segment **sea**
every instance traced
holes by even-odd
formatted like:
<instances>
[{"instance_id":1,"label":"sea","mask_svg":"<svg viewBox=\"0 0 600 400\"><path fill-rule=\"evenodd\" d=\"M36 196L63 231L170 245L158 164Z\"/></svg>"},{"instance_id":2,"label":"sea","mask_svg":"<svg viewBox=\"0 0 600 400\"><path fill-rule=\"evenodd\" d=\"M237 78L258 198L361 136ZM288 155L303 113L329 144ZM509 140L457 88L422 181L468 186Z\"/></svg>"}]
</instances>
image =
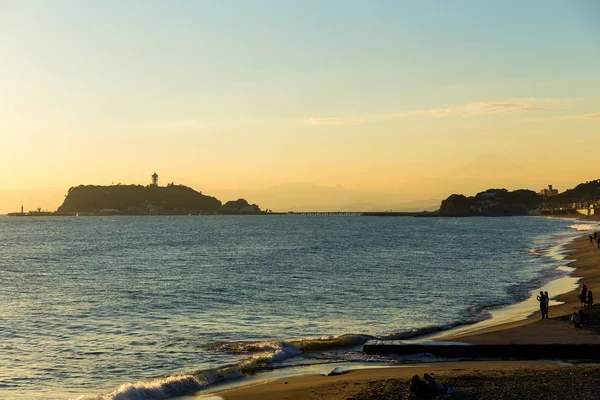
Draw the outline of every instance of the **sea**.
<instances>
[{"instance_id":1,"label":"sea","mask_svg":"<svg viewBox=\"0 0 600 400\"><path fill-rule=\"evenodd\" d=\"M39 217L0 217L0 399L152 400L174 398L208 390L224 382L240 382L267 371L356 363L390 364L409 363L409 359L366 356L359 348L368 339L408 339L490 319L494 310L527 300L542 285L572 273L564 256L564 244L585 232L598 229L598 225L571 220L538 217L440 218L284 215L253 216Z\"/></svg>"}]
</instances>

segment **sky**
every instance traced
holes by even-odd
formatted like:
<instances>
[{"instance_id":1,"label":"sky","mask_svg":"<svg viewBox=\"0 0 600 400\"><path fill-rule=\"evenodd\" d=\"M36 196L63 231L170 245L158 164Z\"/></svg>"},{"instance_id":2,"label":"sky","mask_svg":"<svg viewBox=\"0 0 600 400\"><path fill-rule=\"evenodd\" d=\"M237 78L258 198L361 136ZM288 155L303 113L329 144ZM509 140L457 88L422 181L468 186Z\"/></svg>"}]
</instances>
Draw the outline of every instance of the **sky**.
<instances>
[{"instance_id":1,"label":"sky","mask_svg":"<svg viewBox=\"0 0 600 400\"><path fill-rule=\"evenodd\" d=\"M54 210L61 204L69 187L85 184L148 184L153 171L159 173L159 184L182 183L225 201L241 197L272 210L357 207L370 208L432 204L454 193L473 194L491 187L540 189L551 183L561 191L600 176L597 148L600 130L600 7L599 1L404 1L269 0L221 1L63 1L0 0L0 213L40 208Z\"/></svg>"}]
</instances>

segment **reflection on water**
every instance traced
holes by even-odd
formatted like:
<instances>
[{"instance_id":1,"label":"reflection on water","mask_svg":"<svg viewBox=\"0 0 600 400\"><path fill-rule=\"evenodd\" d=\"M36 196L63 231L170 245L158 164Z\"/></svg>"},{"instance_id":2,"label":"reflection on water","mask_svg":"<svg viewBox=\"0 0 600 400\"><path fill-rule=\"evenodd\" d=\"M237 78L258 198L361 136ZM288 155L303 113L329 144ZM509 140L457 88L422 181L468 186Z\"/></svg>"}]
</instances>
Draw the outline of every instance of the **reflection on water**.
<instances>
[{"instance_id":1,"label":"reflection on water","mask_svg":"<svg viewBox=\"0 0 600 400\"><path fill-rule=\"evenodd\" d=\"M339 349L340 343L360 344L363 337L387 335L487 318L490 305L506 305L529 297L532 290L552 279L565 276L564 261L554 257L555 246L578 232L567 233L571 221L536 218L371 218L352 216L255 216L247 217L204 217L0 218L0 305L0 397L17 399L60 398L117 391L123 383L141 381L139 391L171 378L172 386L159 389L170 393L174 385L204 386L269 366L306 365L344 361L366 361L359 348ZM559 289L549 285L548 291L555 294ZM306 338L327 339L298 342Z\"/></svg>"}]
</instances>

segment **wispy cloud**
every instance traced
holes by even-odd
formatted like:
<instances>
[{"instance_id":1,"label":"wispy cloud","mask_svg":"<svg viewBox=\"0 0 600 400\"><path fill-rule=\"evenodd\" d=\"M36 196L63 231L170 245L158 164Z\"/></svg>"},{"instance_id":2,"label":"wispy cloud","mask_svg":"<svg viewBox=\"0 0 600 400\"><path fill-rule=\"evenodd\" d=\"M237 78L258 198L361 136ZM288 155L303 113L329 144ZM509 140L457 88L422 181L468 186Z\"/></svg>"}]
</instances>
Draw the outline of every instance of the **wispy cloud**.
<instances>
[{"instance_id":1,"label":"wispy cloud","mask_svg":"<svg viewBox=\"0 0 600 400\"><path fill-rule=\"evenodd\" d=\"M224 130L241 129L256 126L274 125L282 120L266 120L234 119L192 119L162 119L141 121L138 126L143 132L165 134L163 133L180 134L195 134L199 132L210 132Z\"/></svg>"},{"instance_id":2,"label":"wispy cloud","mask_svg":"<svg viewBox=\"0 0 600 400\"><path fill-rule=\"evenodd\" d=\"M392 114L367 116L354 118L339 118L335 117L323 118L309 118L302 122L313 125L352 125L411 117L435 118L452 117L500 116L510 115L527 114L542 111L562 109L568 108L563 100L559 99L527 99L529 100L517 101L481 102L475 102L453 107L443 108L436 108L420 110L414 110ZM589 118L596 118L594 114L590 114Z\"/></svg>"},{"instance_id":3,"label":"wispy cloud","mask_svg":"<svg viewBox=\"0 0 600 400\"><path fill-rule=\"evenodd\" d=\"M313 125L353 125L360 124L366 122L366 120L362 118L355 119L333 118L311 118L304 121L305 123Z\"/></svg>"},{"instance_id":4,"label":"wispy cloud","mask_svg":"<svg viewBox=\"0 0 600 400\"><path fill-rule=\"evenodd\" d=\"M484 102L478 102L476 103L471 103L464 106L458 110L459 114L461 112L465 115L498 115L517 114L528 113L545 109L543 108L529 103L509 102L494 102L490 103Z\"/></svg>"},{"instance_id":5,"label":"wispy cloud","mask_svg":"<svg viewBox=\"0 0 600 400\"><path fill-rule=\"evenodd\" d=\"M587 120L600 120L600 113L594 113L590 114L580 115L571 116L570 118L574 119Z\"/></svg>"}]
</instances>

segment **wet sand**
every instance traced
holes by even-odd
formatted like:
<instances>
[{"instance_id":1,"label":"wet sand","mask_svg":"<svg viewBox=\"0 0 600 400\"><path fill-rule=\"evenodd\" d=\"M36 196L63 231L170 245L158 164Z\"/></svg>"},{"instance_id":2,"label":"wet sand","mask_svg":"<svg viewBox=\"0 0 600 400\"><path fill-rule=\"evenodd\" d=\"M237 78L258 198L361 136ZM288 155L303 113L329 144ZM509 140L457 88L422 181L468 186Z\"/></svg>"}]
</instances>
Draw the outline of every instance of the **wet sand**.
<instances>
[{"instance_id":1,"label":"wet sand","mask_svg":"<svg viewBox=\"0 0 600 400\"><path fill-rule=\"evenodd\" d=\"M228 400L245 399L286 400L315 399L399 399L408 398L409 379L412 375L434 372L440 381L453 383L458 393L450 398L465 399L545 399L600 398L600 386L596 382L600 367L588 365L570 366L560 365L556 363L529 361L466 361L461 362L356 370L338 376L312 375L296 376L229 390L213 394ZM569 251L568 259L575 260L568 265L575 268L571 285L573 290L555 297L549 312L550 319L542 320L539 311L519 320L475 330L454 330L435 340L449 340L483 344L566 343L600 343L600 336L587 329L575 329L568 320L569 314L580 309L579 286L572 283L584 284L600 297L600 249L590 244L587 233L566 246ZM200 399L207 396L198 396L194 399Z\"/></svg>"},{"instance_id":2,"label":"wet sand","mask_svg":"<svg viewBox=\"0 0 600 400\"><path fill-rule=\"evenodd\" d=\"M600 389L596 382L600 370L600 366L580 366L576 367L536 362L502 361L504 362L468 362L440 363L435 365L378 369L358 370L342 375L329 377L321 375L300 376L228 391L217 395L226 400L282 400L315 400L319 399L342 400L377 400L410 399L409 382L411 376L434 372L440 382L452 384L457 392L450 398L459 399L562 399L578 398L589 399L600 398Z\"/></svg>"}]
</instances>

